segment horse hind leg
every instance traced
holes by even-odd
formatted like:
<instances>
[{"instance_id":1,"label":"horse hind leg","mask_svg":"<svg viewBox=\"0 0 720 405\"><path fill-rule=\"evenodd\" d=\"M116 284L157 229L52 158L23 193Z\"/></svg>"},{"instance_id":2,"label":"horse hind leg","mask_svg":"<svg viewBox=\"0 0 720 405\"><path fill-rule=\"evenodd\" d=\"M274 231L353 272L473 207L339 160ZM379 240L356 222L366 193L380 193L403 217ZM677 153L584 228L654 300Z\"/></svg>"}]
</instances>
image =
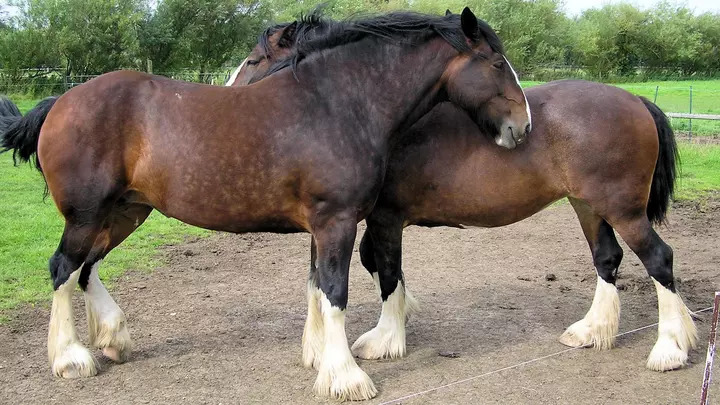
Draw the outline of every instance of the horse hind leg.
<instances>
[{"instance_id":1,"label":"horse hind leg","mask_svg":"<svg viewBox=\"0 0 720 405\"><path fill-rule=\"evenodd\" d=\"M52 371L54 375L65 378L88 377L97 374L97 366L91 353L82 344L78 339L74 323L74 317L72 305L72 298L84 265L91 254L92 244L102 228L96 223L77 226L71 222L67 222L58 250L50 259L49 266L54 285L53 299L48 334L48 356Z\"/></svg>"},{"instance_id":2,"label":"horse hind leg","mask_svg":"<svg viewBox=\"0 0 720 405\"><path fill-rule=\"evenodd\" d=\"M620 310L619 296L615 285L618 269L623 257L623 252L615 237L613 229L607 222L593 212L585 202L579 200L569 199L576 211L593 256L593 260L597 273L597 283L594 297L591 306L584 318L569 326L559 339L561 343L573 347L594 347L598 349L608 349L613 347L618 330Z\"/></svg>"},{"instance_id":3,"label":"horse hind leg","mask_svg":"<svg viewBox=\"0 0 720 405\"><path fill-rule=\"evenodd\" d=\"M403 357L406 352L406 322L410 315L417 310L417 303L405 286L401 266L402 223L394 217L384 221L378 218L379 214L373 213L367 221L368 228L363 237L360 248L361 260L363 264L372 276L377 290L382 302L382 308L379 320L375 327L358 338L352 346L352 352L358 357L365 359L389 359Z\"/></svg>"},{"instance_id":4,"label":"horse hind leg","mask_svg":"<svg viewBox=\"0 0 720 405\"><path fill-rule=\"evenodd\" d=\"M87 263L81 274L79 283L84 292L89 338L90 344L94 347L101 349L104 355L114 361L119 363L126 361L132 349L132 341L126 325L126 317L121 309L110 295L100 280L98 272L102 260L98 260L87 269ZM103 251L103 257L130 235L136 229L141 225L150 213L153 208L138 204L116 206L112 211L107 221L108 225L97 239L95 248Z\"/></svg>"},{"instance_id":5,"label":"horse hind leg","mask_svg":"<svg viewBox=\"0 0 720 405\"><path fill-rule=\"evenodd\" d=\"M659 319L658 328L658 338L648 358L647 367L656 371L666 371L682 367L687 361L689 350L695 347L697 339L697 331L690 312L677 292L675 287L672 267L673 261L673 250L655 233L644 213L632 219L622 218L612 223L614 227L625 241L641 260L654 283L657 290Z\"/></svg>"}]
</instances>

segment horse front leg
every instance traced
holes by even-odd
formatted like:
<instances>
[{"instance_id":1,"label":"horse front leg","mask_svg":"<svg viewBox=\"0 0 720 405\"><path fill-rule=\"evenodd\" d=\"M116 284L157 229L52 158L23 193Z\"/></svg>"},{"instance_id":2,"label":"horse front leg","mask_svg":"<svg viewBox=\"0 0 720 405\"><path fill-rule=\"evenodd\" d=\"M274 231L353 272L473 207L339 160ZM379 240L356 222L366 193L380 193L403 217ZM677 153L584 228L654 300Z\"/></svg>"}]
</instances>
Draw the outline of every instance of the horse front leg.
<instances>
[{"instance_id":1,"label":"horse front leg","mask_svg":"<svg viewBox=\"0 0 720 405\"><path fill-rule=\"evenodd\" d=\"M340 214L320 221L313 231L317 246L317 277L311 278L311 286L317 289L317 294L322 322L322 334L305 335L307 339L319 339L322 335L322 341L318 345L323 347L318 363L318 375L313 389L317 395L342 400L364 400L372 398L378 393L369 376L356 364L349 348L345 330L345 317L348 298L348 279L349 267L357 226L355 212ZM313 341L306 344L313 345Z\"/></svg>"},{"instance_id":2,"label":"horse front leg","mask_svg":"<svg viewBox=\"0 0 720 405\"><path fill-rule=\"evenodd\" d=\"M403 229L402 218L398 215L376 209L366 220L368 227L363 239L361 250L362 261L373 277L377 290L382 302L382 310L377 326L364 334L353 344L352 351L358 357L365 359L375 359L398 358L404 356L406 352L406 322L410 315L417 310L417 303L407 290L404 281L401 264L402 248L402 235Z\"/></svg>"}]
</instances>

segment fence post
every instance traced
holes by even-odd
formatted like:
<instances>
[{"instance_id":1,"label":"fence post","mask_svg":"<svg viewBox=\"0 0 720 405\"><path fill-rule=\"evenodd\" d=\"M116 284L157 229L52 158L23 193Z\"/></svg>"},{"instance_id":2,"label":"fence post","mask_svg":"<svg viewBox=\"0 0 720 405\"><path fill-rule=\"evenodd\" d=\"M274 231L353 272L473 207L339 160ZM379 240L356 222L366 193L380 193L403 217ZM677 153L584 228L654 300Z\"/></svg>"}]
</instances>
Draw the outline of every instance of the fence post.
<instances>
[{"instance_id":1,"label":"fence post","mask_svg":"<svg viewBox=\"0 0 720 405\"><path fill-rule=\"evenodd\" d=\"M654 98L653 103L656 104L657 102L658 93L659 89L659 85L657 86L656 86Z\"/></svg>"},{"instance_id":2,"label":"fence post","mask_svg":"<svg viewBox=\"0 0 720 405\"><path fill-rule=\"evenodd\" d=\"M693 94L693 89L691 85L690 88L690 98L689 113L692 114ZM689 121L689 140L691 143L692 139L692 118L690 118Z\"/></svg>"},{"instance_id":3,"label":"fence post","mask_svg":"<svg viewBox=\"0 0 720 405\"><path fill-rule=\"evenodd\" d=\"M708 405L708 396L709 386L711 382L713 363L716 347L715 348L718 320L718 312L720 309L720 292L716 292L715 295L713 311L713 315L711 323L711 331L709 341L708 350L706 358L706 363L701 391L701 405Z\"/></svg>"}]
</instances>

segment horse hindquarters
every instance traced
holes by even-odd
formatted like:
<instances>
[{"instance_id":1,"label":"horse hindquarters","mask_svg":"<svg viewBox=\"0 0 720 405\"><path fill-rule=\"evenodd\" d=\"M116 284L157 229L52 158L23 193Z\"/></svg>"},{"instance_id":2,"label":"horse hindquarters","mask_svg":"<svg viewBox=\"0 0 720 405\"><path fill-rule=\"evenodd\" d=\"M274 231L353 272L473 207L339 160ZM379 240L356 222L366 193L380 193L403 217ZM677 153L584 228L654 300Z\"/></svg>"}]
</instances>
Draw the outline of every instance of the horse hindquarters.
<instances>
[{"instance_id":1,"label":"horse hindquarters","mask_svg":"<svg viewBox=\"0 0 720 405\"><path fill-rule=\"evenodd\" d=\"M582 192L571 198L591 247L599 276L596 297L605 308L614 308L617 294L613 284L615 277L614 272L622 256L612 231L613 227L641 260L657 289L659 313L659 337L648 359L647 368L660 371L675 369L685 364L689 350L695 345L697 333L689 311L675 290L672 265L672 249L652 230L651 222L663 222L672 195L676 174L677 150L673 133L665 116L655 105L645 99L632 99L624 105L619 103L616 109L606 109L607 113L616 117L617 127L614 132L625 136L611 136L596 137L604 141L595 145L601 150L607 150L606 155L615 159L604 162L601 167L606 170L593 171L598 177L594 183L590 178L575 187Z\"/></svg>"},{"instance_id":2,"label":"horse hindquarters","mask_svg":"<svg viewBox=\"0 0 720 405\"><path fill-rule=\"evenodd\" d=\"M44 124L37 144L38 158L41 163L50 194L65 219L65 227L58 249L50 260L49 267L55 290L48 339L48 353L54 374L63 377L90 376L96 373L91 354L78 340L75 329L71 301L75 285L79 284L84 291L91 345L101 349L110 359L123 362L132 347L122 311L110 296L100 281L98 271L101 260L141 224L151 211L150 207L127 201L126 164L125 149L130 147L122 142L121 127L114 127L98 114L92 114L88 117L75 117L71 114L78 97L68 93L53 106ZM75 147L80 142L83 147Z\"/></svg>"}]
</instances>

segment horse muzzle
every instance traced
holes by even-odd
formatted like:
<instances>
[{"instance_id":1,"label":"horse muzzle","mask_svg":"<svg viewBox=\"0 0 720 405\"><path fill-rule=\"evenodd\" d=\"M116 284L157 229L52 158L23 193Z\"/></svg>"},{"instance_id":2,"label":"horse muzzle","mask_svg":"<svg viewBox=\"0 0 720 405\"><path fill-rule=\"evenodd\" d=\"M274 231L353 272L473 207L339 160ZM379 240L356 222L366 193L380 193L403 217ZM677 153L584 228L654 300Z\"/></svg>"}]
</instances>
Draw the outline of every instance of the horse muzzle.
<instances>
[{"instance_id":1,"label":"horse muzzle","mask_svg":"<svg viewBox=\"0 0 720 405\"><path fill-rule=\"evenodd\" d=\"M516 125L506 122L501 126L500 131L495 137L495 141L497 145L508 149L513 149L527 140L527 137L531 129L529 122L520 125Z\"/></svg>"}]
</instances>

